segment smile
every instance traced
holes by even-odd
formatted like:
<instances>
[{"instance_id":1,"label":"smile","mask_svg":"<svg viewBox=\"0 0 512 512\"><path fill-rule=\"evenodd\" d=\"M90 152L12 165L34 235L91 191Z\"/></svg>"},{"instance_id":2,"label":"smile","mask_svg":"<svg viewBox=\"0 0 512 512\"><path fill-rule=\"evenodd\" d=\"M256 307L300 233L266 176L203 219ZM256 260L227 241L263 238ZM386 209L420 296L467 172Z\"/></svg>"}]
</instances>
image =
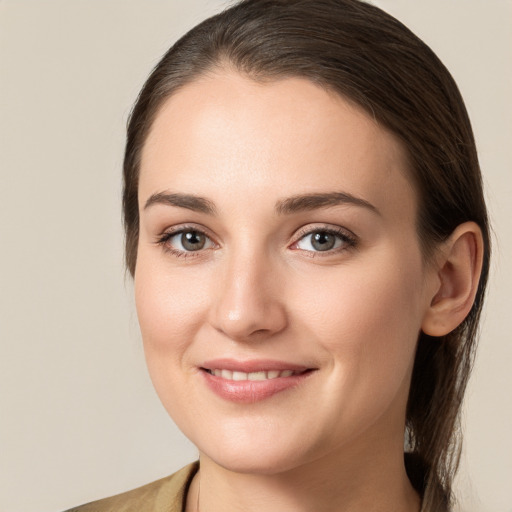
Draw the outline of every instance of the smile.
<instances>
[{"instance_id":1,"label":"smile","mask_svg":"<svg viewBox=\"0 0 512 512\"><path fill-rule=\"evenodd\" d=\"M264 400L288 390L292 390L314 373L316 369L275 361L260 361L242 362L225 359L209 362L200 367L201 373L208 389L223 400L240 404L250 404Z\"/></svg>"},{"instance_id":2,"label":"smile","mask_svg":"<svg viewBox=\"0 0 512 512\"><path fill-rule=\"evenodd\" d=\"M226 369L214 369L212 370L205 370L210 374L223 379L237 381L262 381L286 377L290 377L302 373L291 370L280 370L258 371L252 372L234 371Z\"/></svg>"}]
</instances>

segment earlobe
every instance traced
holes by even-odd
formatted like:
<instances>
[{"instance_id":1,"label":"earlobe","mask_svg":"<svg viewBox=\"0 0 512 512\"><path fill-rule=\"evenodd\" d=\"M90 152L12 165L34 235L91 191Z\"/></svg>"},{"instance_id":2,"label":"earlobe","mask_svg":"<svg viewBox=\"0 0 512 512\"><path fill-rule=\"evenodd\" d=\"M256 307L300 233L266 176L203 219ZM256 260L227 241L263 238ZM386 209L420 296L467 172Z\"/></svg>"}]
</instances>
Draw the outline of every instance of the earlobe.
<instances>
[{"instance_id":1,"label":"earlobe","mask_svg":"<svg viewBox=\"0 0 512 512\"><path fill-rule=\"evenodd\" d=\"M422 331L431 336L443 336L455 329L465 318L471 309L477 290L482 266L483 252L483 240L481 230L475 222L466 222L457 227L441 249L437 265L437 281L438 285L422 323Z\"/></svg>"}]
</instances>

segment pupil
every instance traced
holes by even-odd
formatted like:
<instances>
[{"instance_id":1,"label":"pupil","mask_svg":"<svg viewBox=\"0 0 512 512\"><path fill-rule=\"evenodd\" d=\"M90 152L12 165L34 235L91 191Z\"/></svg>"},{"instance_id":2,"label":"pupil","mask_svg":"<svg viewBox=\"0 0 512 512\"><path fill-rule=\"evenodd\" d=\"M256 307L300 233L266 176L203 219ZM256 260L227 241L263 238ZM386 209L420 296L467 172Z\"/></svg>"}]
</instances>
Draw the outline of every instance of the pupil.
<instances>
[{"instance_id":1,"label":"pupil","mask_svg":"<svg viewBox=\"0 0 512 512\"><path fill-rule=\"evenodd\" d=\"M203 248L205 244L205 237L203 234L193 231L187 232L182 234L181 238L181 242L183 247L188 250L193 251L199 250Z\"/></svg>"},{"instance_id":2,"label":"pupil","mask_svg":"<svg viewBox=\"0 0 512 512\"><path fill-rule=\"evenodd\" d=\"M335 237L329 233L323 232L318 232L313 235L312 240L312 246L316 249L320 251L324 251L329 250L333 248L335 244Z\"/></svg>"}]
</instances>

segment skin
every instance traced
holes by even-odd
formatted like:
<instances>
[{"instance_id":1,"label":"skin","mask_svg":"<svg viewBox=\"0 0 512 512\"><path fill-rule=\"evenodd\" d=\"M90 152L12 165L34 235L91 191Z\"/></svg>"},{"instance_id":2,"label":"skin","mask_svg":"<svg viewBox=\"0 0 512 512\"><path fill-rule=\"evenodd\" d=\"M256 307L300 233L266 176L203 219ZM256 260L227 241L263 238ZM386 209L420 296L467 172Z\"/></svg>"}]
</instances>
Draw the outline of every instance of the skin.
<instances>
[{"instance_id":1,"label":"skin","mask_svg":"<svg viewBox=\"0 0 512 512\"><path fill-rule=\"evenodd\" d=\"M189 84L166 101L154 122L143 151L139 189L140 233L135 280L136 303L149 372L161 401L177 424L199 449L201 468L190 489L187 510L195 510L200 486L200 511L419 511L419 499L409 483L403 465L403 440L406 404L418 332L432 319L432 309L442 283L439 270L424 263L416 231L417 197L409 179L405 153L399 141L355 105L300 78L258 83L225 69ZM239 360L270 359L304 365L315 370L299 385L255 403L237 404L215 395L206 385L200 368L204 361L227 357ZM348 194L372 206L346 202L282 213L275 206L296 195L334 193ZM165 233L183 228L202 231L209 237L203 250L184 252L178 235L159 243ZM162 195L178 193L204 197L216 213L189 209L161 200ZM327 229L340 230L344 238L336 238L337 248L327 251L314 250L309 233Z\"/></svg>"}]
</instances>

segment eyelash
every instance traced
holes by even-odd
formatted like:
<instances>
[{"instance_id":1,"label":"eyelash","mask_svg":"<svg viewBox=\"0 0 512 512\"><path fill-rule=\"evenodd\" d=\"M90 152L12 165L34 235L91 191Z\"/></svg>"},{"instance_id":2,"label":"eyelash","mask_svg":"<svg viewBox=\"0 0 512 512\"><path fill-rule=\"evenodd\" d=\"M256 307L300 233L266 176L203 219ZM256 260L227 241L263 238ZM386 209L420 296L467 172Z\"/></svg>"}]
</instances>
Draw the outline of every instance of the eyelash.
<instances>
[{"instance_id":1,"label":"eyelash","mask_svg":"<svg viewBox=\"0 0 512 512\"><path fill-rule=\"evenodd\" d=\"M321 227L308 228L304 228L297 233L296 241L292 245L292 247L298 245L300 241L304 240L307 236L311 236L318 233L331 235L337 237L341 242L341 246L336 248L325 250L327 251L310 251L296 247L294 250L300 250L308 253L310 257L326 257L346 251L353 248L356 248L358 243L358 239L356 235L344 228L331 226L319 226Z\"/></svg>"},{"instance_id":2,"label":"eyelash","mask_svg":"<svg viewBox=\"0 0 512 512\"><path fill-rule=\"evenodd\" d=\"M193 232L205 236L214 246L217 245L205 231L195 226L180 226L179 228L164 232L156 239L156 244L161 246L164 251L173 255L174 256L183 258L198 257L206 249L194 251L184 251L176 249L169 244L169 242L173 237L187 233Z\"/></svg>"},{"instance_id":3,"label":"eyelash","mask_svg":"<svg viewBox=\"0 0 512 512\"><path fill-rule=\"evenodd\" d=\"M289 246L294 250L300 250L312 257L325 257L345 251L356 247L358 243L358 238L352 233L342 227L322 226L313 228L303 228L297 233L296 240ZM171 254L176 257L184 258L197 257L201 256L204 251L210 249L200 249L196 251L185 251L176 249L168 243L174 237L189 232L193 232L205 236L208 241L215 247L217 245L205 231L195 226L181 226L174 230L165 232L157 237L156 244L161 246L164 251ZM327 251L311 251L295 247L308 236L311 236L317 233L332 235L338 238L341 242L341 246L336 248L325 250Z\"/></svg>"}]
</instances>

